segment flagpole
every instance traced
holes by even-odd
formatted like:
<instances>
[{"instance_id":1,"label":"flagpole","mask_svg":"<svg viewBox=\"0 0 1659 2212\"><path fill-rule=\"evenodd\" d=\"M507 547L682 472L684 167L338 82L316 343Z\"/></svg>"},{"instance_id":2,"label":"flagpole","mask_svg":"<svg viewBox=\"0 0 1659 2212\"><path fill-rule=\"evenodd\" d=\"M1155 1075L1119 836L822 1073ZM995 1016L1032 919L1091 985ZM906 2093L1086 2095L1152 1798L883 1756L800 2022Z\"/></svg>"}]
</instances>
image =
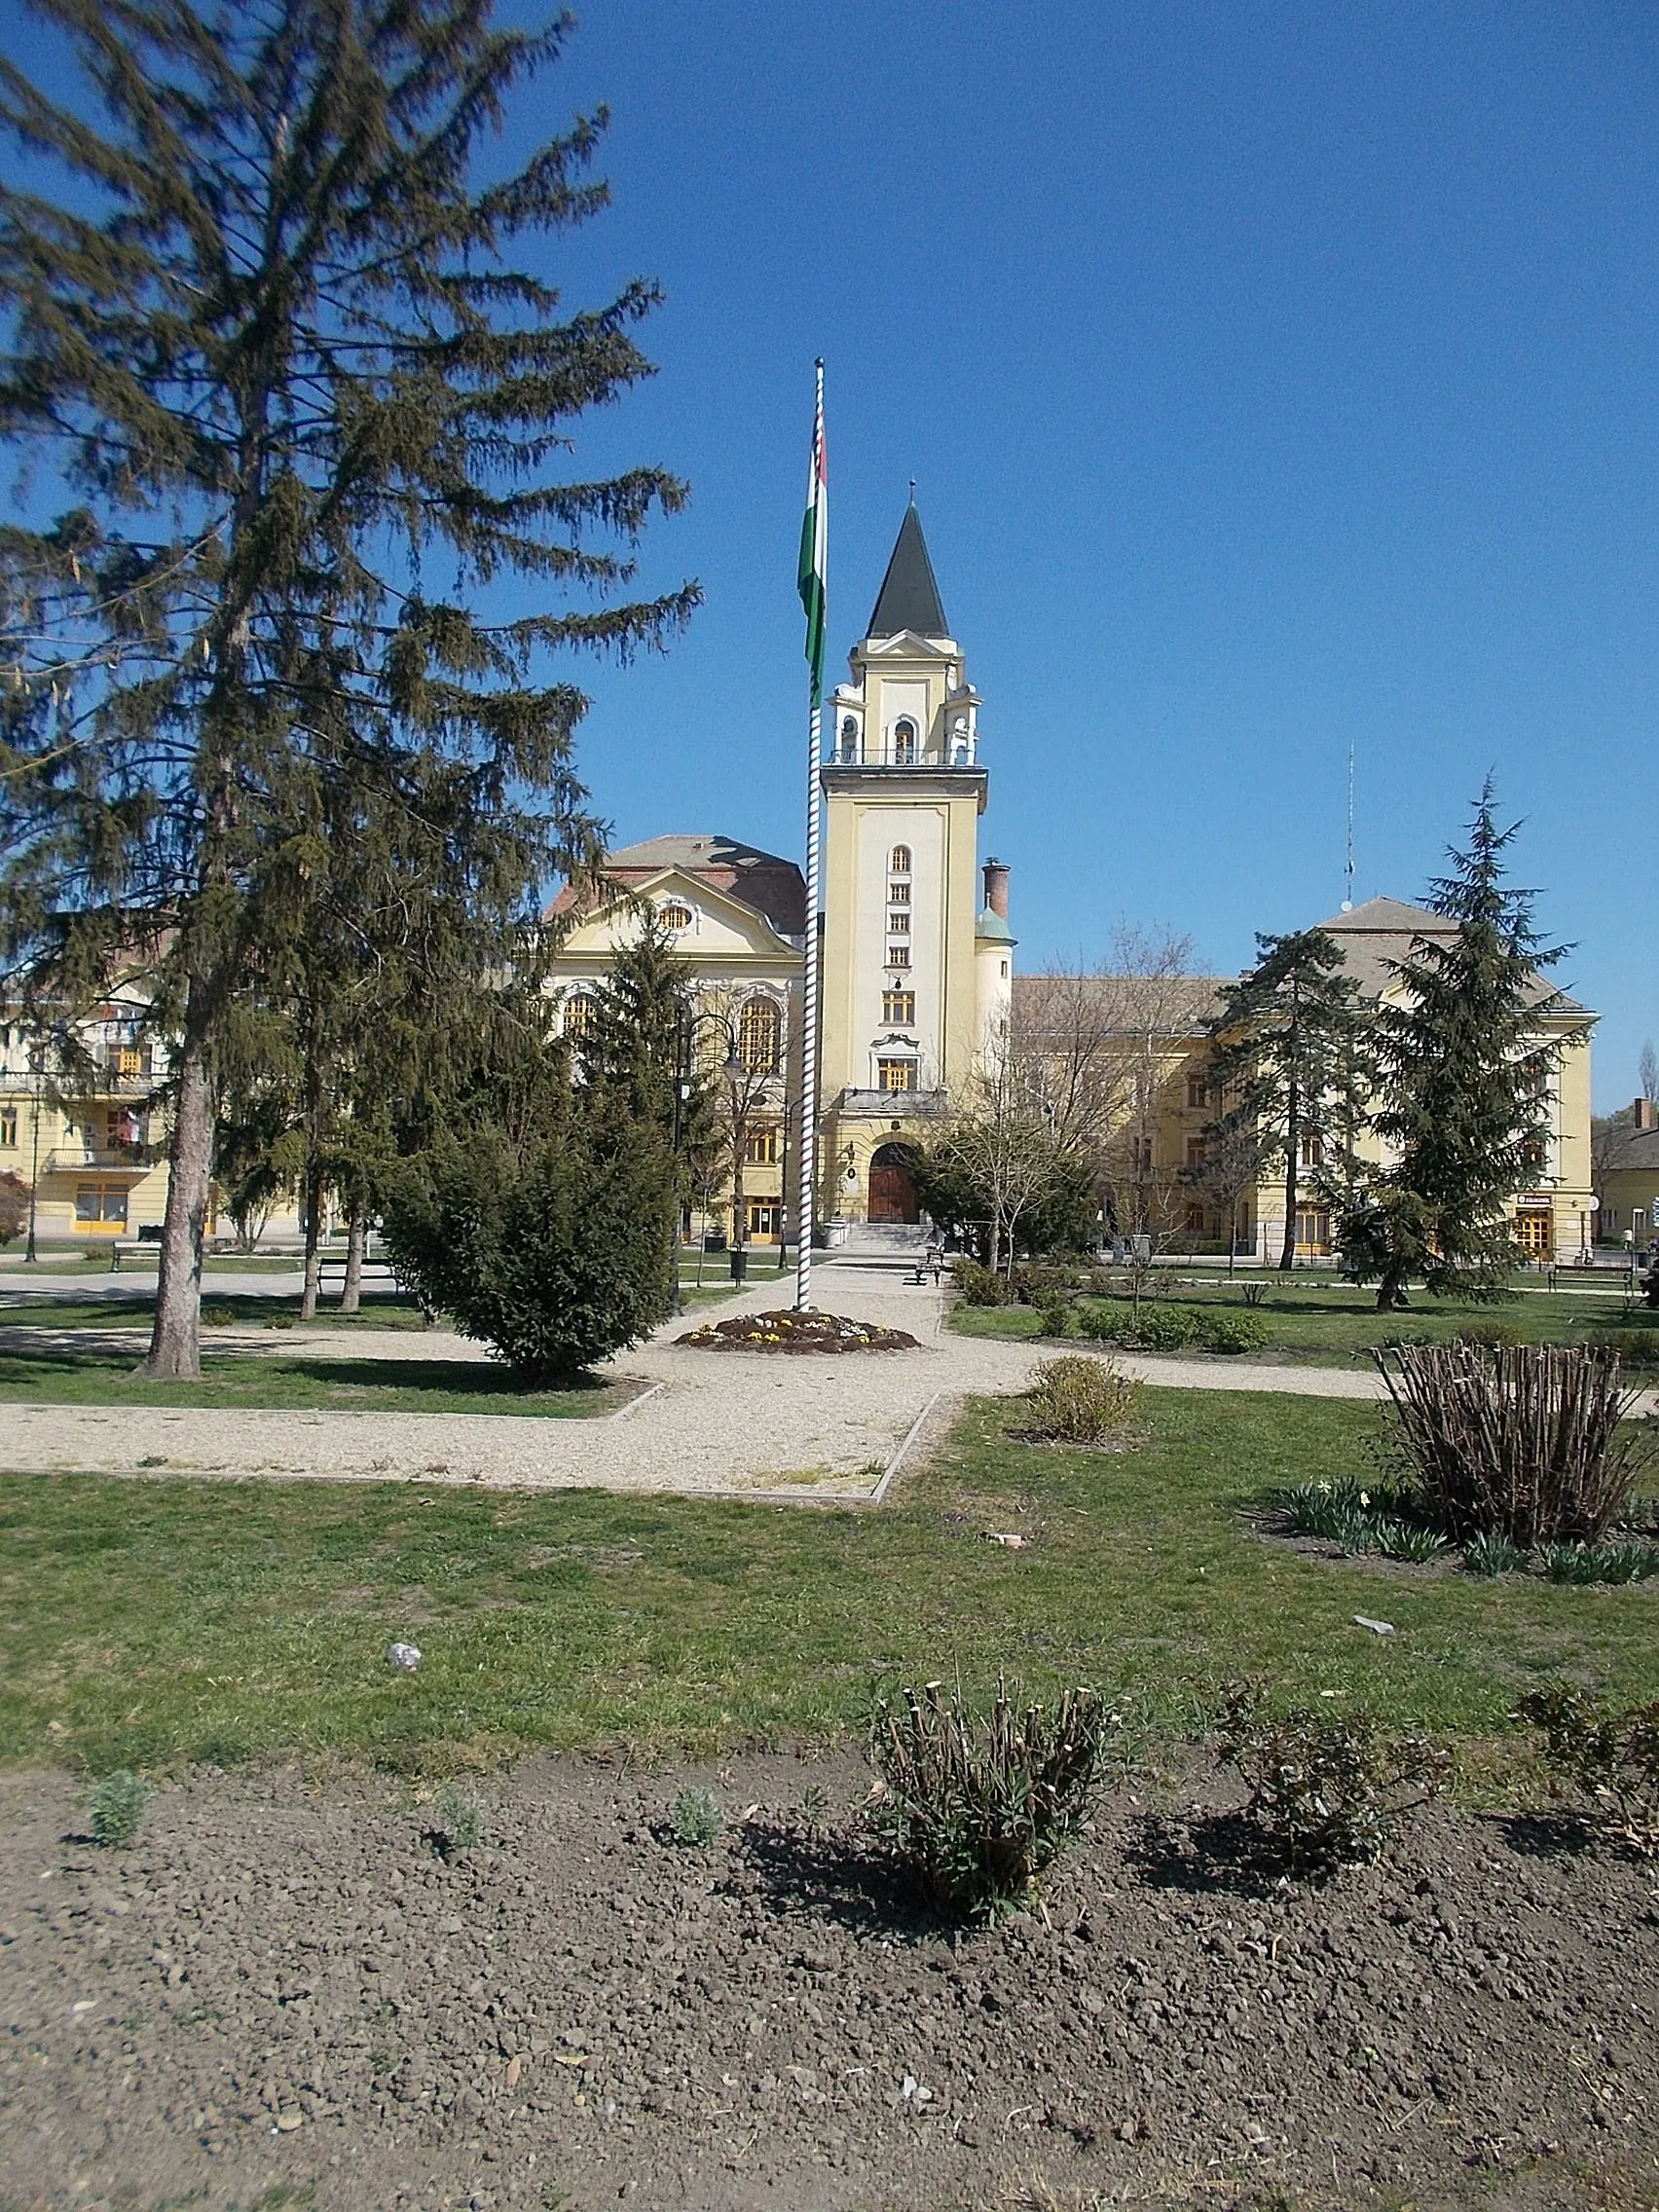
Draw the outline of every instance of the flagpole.
<instances>
[{"instance_id":1,"label":"flagpole","mask_svg":"<svg viewBox=\"0 0 1659 2212\"><path fill-rule=\"evenodd\" d=\"M808 649L811 671L806 810L806 882L796 1213L797 1250L795 1311L812 1310L812 1245L817 1191L817 1129L820 854L820 775L822 709L822 632L827 562L827 475L824 447L824 362L816 360L816 394L811 486L814 502L824 502L814 534L818 556L820 644L815 658L810 625Z\"/></svg>"}]
</instances>

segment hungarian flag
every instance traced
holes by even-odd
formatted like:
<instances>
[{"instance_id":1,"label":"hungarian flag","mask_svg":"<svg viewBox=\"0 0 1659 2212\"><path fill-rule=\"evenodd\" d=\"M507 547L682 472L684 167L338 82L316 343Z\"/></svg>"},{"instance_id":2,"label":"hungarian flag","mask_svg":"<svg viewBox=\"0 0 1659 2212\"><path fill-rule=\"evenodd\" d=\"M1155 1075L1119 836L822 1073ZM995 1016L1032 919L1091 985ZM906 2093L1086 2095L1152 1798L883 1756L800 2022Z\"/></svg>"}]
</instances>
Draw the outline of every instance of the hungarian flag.
<instances>
[{"instance_id":1,"label":"hungarian flag","mask_svg":"<svg viewBox=\"0 0 1659 2212\"><path fill-rule=\"evenodd\" d=\"M827 458L820 364L807 501L803 519L798 567L798 589L807 619L805 654L811 671L811 701L815 709L822 704L827 605Z\"/></svg>"}]
</instances>

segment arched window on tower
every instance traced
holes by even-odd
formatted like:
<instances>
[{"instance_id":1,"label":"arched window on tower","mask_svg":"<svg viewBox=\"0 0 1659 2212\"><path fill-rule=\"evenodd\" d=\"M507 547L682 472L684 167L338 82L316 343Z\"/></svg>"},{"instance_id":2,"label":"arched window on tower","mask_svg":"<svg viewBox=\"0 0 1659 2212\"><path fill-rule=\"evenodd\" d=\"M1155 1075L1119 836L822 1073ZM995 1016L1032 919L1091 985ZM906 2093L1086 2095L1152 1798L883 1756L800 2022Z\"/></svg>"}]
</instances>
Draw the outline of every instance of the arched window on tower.
<instances>
[{"instance_id":1,"label":"arched window on tower","mask_svg":"<svg viewBox=\"0 0 1659 2212\"><path fill-rule=\"evenodd\" d=\"M584 991L575 991L566 998L563 1009L563 1035L578 1048L591 1032L595 1008L594 996Z\"/></svg>"},{"instance_id":2,"label":"arched window on tower","mask_svg":"<svg viewBox=\"0 0 1659 2212\"><path fill-rule=\"evenodd\" d=\"M859 756L859 735L857 719L850 715L843 718L840 726L839 758L844 763L855 764Z\"/></svg>"},{"instance_id":3,"label":"arched window on tower","mask_svg":"<svg viewBox=\"0 0 1659 2212\"><path fill-rule=\"evenodd\" d=\"M907 718L903 718L894 725L893 738L893 761L895 765L913 765L916 759L917 737L915 724Z\"/></svg>"},{"instance_id":4,"label":"arched window on tower","mask_svg":"<svg viewBox=\"0 0 1659 2212\"><path fill-rule=\"evenodd\" d=\"M744 1003L740 1013L738 1038L738 1060L748 1074L762 1074L776 1072L780 1062L782 1026L779 1009L771 999L756 996Z\"/></svg>"},{"instance_id":5,"label":"arched window on tower","mask_svg":"<svg viewBox=\"0 0 1659 2212\"><path fill-rule=\"evenodd\" d=\"M895 875L908 875L911 871L911 851L906 845L897 845L892 849L889 866L891 873Z\"/></svg>"}]
</instances>

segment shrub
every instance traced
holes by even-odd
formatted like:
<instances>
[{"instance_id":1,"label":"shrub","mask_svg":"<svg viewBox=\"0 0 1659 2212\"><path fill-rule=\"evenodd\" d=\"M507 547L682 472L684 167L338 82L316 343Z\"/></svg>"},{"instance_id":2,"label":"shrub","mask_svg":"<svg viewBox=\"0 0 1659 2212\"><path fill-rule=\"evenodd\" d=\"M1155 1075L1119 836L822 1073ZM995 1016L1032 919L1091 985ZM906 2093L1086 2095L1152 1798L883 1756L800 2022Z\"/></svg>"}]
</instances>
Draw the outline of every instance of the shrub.
<instances>
[{"instance_id":1,"label":"shrub","mask_svg":"<svg viewBox=\"0 0 1659 2212\"><path fill-rule=\"evenodd\" d=\"M1128 1314L1116 1305L1088 1304L1079 1308L1078 1322L1080 1333L1095 1341L1112 1344L1121 1343L1128 1326Z\"/></svg>"},{"instance_id":2,"label":"shrub","mask_svg":"<svg viewBox=\"0 0 1659 2212\"><path fill-rule=\"evenodd\" d=\"M1184 1305L1143 1305L1138 1318L1124 1341L1154 1352L1172 1351L1196 1345L1205 1332L1205 1316L1198 1310Z\"/></svg>"},{"instance_id":3,"label":"shrub","mask_svg":"<svg viewBox=\"0 0 1659 2212\"><path fill-rule=\"evenodd\" d=\"M98 1845L116 1849L131 1842L137 1836L152 1793L150 1786L132 1770L123 1768L104 1775L92 1792L91 1812L92 1834Z\"/></svg>"},{"instance_id":4,"label":"shrub","mask_svg":"<svg viewBox=\"0 0 1659 2212\"><path fill-rule=\"evenodd\" d=\"M952 1272L952 1280L963 1303L973 1307L1000 1307L1013 1302L1013 1294L1001 1273L971 1259L958 1258Z\"/></svg>"},{"instance_id":5,"label":"shrub","mask_svg":"<svg viewBox=\"0 0 1659 2212\"><path fill-rule=\"evenodd\" d=\"M1377 1858L1396 1819L1441 1790L1451 1767L1451 1757L1418 1734L1387 1738L1368 1713L1325 1716L1298 1706L1276 1715L1269 1708L1263 1683L1245 1680L1227 1691L1219 1738L1221 1756L1242 1777L1250 1791L1247 1813L1272 1859L1304 1872L1323 1873L1345 1863Z\"/></svg>"},{"instance_id":6,"label":"shrub","mask_svg":"<svg viewBox=\"0 0 1659 2212\"><path fill-rule=\"evenodd\" d=\"M1506 1573L1526 1570L1530 1564L1530 1556L1526 1550L1513 1544L1502 1534L1488 1530L1473 1536L1464 1547L1464 1563L1466 1570L1479 1576L1495 1577Z\"/></svg>"},{"instance_id":7,"label":"shrub","mask_svg":"<svg viewBox=\"0 0 1659 2212\"><path fill-rule=\"evenodd\" d=\"M645 1118L608 1120L597 1110L541 1138L520 1141L498 1125L484 1123L463 1140L446 1131L421 1157L399 1162L387 1176L383 1222L385 1241L399 1281L426 1307L451 1313L462 1335L489 1343L527 1383L537 1386L567 1382L645 1333L671 1310L668 1252L676 1174L666 1144Z\"/></svg>"},{"instance_id":8,"label":"shrub","mask_svg":"<svg viewBox=\"0 0 1659 2212\"><path fill-rule=\"evenodd\" d=\"M433 1823L427 1833L446 1859L455 1852L471 1850L480 1843L482 1832L482 1808L475 1796L452 1783L440 1792L433 1808Z\"/></svg>"},{"instance_id":9,"label":"shrub","mask_svg":"<svg viewBox=\"0 0 1659 2212\"><path fill-rule=\"evenodd\" d=\"M1555 1776L1558 1794L1565 1786L1582 1799L1578 1816L1584 1825L1647 1857L1659 1856L1659 1701L1611 1714L1574 1691L1559 1687L1531 1693L1522 1700L1513 1717L1544 1731L1544 1755Z\"/></svg>"},{"instance_id":10,"label":"shrub","mask_svg":"<svg viewBox=\"0 0 1659 2212\"><path fill-rule=\"evenodd\" d=\"M1062 1338L1069 1334L1070 1309L1069 1302L1062 1293L1057 1292L1045 1295L1036 1301L1043 1336Z\"/></svg>"},{"instance_id":11,"label":"shrub","mask_svg":"<svg viewBox=\"0 0 1659 2212\"><path fill-rule=\"evenodd\" d=\"M1648 1367L1659 1364L1659 1332L1638 1328L1625 1328L1602 1333L1586 1339L1585 1343L1590 1348L1617 1355L1625 1365Z\"/></svg>"},{"instance_id":12,"label":"shrub","mask_svg":"<svg viewBox=\"0 0 1659 2212\"><path fill-rule=\"evenodd\" d=\"M1083 1355L1068 1355L1043 1363L1037 1370L1029 1395L1036 1430L1054 1441L1095 1443L1123 1424L1139 1399L1141 1384L1121 1373L1110 1361Z\"/></svg>"},{"instance_id":13,"label":"shrub","mask_svg":"<svg viewBox=\"0 0 1659 2212\"><path fill-rule=\"evenodd\" d=\"M1410 1348L1376 1357L1393 1404L1397 1436L1421 1487L1431 1518L1459 1539L1493 1530L1525 1548L1559 1539L1594 1540L1615 1520L1651 1448L1621 1424L1632 1410L1632 1395L1620 1388L1617 1356L1584 1347L1525 1346L1490 1348L1464 1344Z\"/></svg>"},{"instance_id":14,"label":"shrub","mask_svg":"<svg viewBox=\"0 0 1659 2212\"><path fill-rule=\"evenodd\" d=\"M0 1248L4 1248L23 1232L28 1213L27 1190L18 1177L8 1171L0 1173Z\"/></svg>"},{"instance_id":15,"label":"shrub","mask_svg":"<svg viewBox=\"0 0 1659 2212\"><path fill-rule=\"evenodd\" d=\"M1267 1341L1267 1327L1254 1313L1224 1309L1206 1318L1205 1348L1215 1353L1240 1353L1260 1348Z\"/></svg>"},{"instance_id":16,"label":"shrub","mask_svg":"<svg viewBox=\"0 0 1659 2212\"><path fill-rule=\"evenodd\" d=\"M870 1751L880 1781L872 1824L930 1902L956 1918L986 1919L1020 1901L1077 1830L1086 1816L1111 1716L1098 1695L1082 1687L1066 1691L1053 1714L1033 1702L1020 1714L1004 1681L986 1717L974 1716L959 1693L947 1699L938 1681L919 1691L904 1691L903 1713L881 1703L872 1725Z\"/></svg>"},{"instance_id":17,"label":"shrub","mask_svg":"<svg viewBox=\"0 0 1659 2212\"><path fill-rule=\"evenodd\" d=\"M203 1326L215 1328L234 1326L238 1317L234 1307L222 1302L203 1302L200 1308L200 1321Z\"/></svg>"},{"instance_id":18,"label":"shrub","mask_svg":"<svg viewBox=\"0 0 1659 2212\"><path fill-rule=\"evenodd\" d=\"M670 1809L669 1831L674 1842L684 1848L706 1850L717 1840L724 1825L723 1815L712 1789L700 1787L682 1788L677 1795Z\"/></svg>"},{"instance_id":19,"label":"shrub","mask_svg":"<svg viewBox=\"0 0 1659 2212\"><path fill-rule=\"evenodd\" d=\"M1257 1308L1265 1303L1269 1286L1266 1282L1258 1280L1247 1282L1243 1288L1243 1296L1246 1307Z\"/></svg>"},{"instance_id":20,"label":"shrub","mask_svg":"<svg viewBox=\"0 0 1659 2212\"><path fill-rule=\"evenodd\" d=\"M1522 1344L1525 1340L1520 1329L1515 1324L1492 1321L1477 1321L1463 1324L1457 1331L1455 1342L1461 1345L1489 1349L1509 1348Z\"/></svg>"}]
</instances>

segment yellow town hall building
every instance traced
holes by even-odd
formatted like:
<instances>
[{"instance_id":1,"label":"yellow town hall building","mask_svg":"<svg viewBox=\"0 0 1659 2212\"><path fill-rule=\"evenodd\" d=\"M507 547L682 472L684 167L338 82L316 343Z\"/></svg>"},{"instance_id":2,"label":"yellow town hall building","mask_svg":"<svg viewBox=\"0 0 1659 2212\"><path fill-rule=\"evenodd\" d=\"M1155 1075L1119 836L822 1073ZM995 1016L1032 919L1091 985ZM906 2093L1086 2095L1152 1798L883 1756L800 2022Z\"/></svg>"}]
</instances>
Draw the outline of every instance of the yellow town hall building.
<instances>
[{"instance_id":1,"label":"yellow town hall building","mask_svg":"<svg viewBox=\"0 0 1659 2212\"><path fill-rule=\"evenodd\" d=\"M819 1219L915 1221L919 1215L905 1161L947 1095L962 1095L988 1035L1010 1015L1014 942L1007 917L1007 868L977 860L978 820L987 805L988 773L979 760L978 700L946 619L915 505L907 509L865 635L850 654L850 678L826 705L824 906L820 930ZM744 1100L742 1234L752 1242L772 1242L795 1225L793 1111L797 1086L806 887L794 863L717 834L670 834L612 852L607 867L618 894L573 919L569 890L548 910L565 931L553 971L568 1023L581 1024L581 1002L639 925L640 903L646 903L685 954L710 1039L734 1051Z\"/></svg>"}]
</instances>

